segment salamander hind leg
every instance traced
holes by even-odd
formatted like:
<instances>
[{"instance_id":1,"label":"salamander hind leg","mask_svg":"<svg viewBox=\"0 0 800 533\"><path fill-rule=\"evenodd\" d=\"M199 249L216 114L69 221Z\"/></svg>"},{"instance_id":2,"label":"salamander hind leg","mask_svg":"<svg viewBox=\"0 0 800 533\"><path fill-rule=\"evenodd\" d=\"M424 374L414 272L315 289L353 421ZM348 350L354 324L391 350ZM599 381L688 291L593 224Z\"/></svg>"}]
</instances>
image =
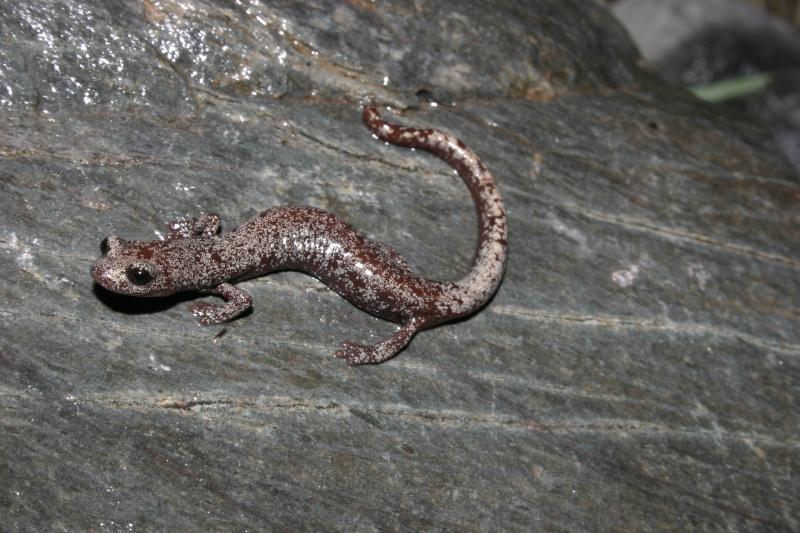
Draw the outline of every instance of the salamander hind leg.
<instances>
[{"instance_id":1,"label":"salamander hind leg","mask_svg":"<svg viewBox=\"0 0 800 533\"><path fill-rule=\"evenodd\" d=\"M364 345L347 341L341 343L342 348L334 353L335 357L345 359L350 366L365 364L376 364L386 361L401 351L410 341L414 334L422 328L422 322L417 319L412 319L404 324L394 333L382 341L372 345Z\"/></svg>"},{"instance_id":2,"label":"salamander hind leg","mask_svg":"<svg viewBox=\"0 0 800 533\"><path fill-rule=\"evenodd\" d=\"M191 305L191 311L198 319L202 325L211 325L231 320L241 314L252 306L252 297L245 291L227 283L223 283L215 287L204 292L220 296L225 300L225 304L221 305L204 302L197 302Z\"/></svg>"}]
</instances>

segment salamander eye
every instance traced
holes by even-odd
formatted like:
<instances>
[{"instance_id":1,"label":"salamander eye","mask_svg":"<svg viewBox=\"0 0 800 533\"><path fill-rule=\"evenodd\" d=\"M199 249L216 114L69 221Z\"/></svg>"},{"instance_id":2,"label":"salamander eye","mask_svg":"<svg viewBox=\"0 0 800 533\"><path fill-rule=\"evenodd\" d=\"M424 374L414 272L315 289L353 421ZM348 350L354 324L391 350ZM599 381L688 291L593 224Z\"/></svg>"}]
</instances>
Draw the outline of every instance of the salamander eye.
<instances>
[{"instance_id":1,"label":"salamander eye","mask_svg":"<svg viewBox=\"0 0 800 533\"><path fill-rule=\"evenodd\" d=\"M126 275L129 281L135 285L142 286L151 282L154 278L154 277L150 270L146 266L138 264L134 264L127 267L126 271Z\"/></svg>"},{"instance_id":2,"label":"salamander eye","mask_svg":"<svg viewBox=\"0 0 800 533\"><path fill-rule=\"evenodd\" d=\"M102 240L102 241L100 245L101 252L104 256L105 255L109 252L110 248L108 241L108 237L107 237Z\"/></svg>"}]
</instances>

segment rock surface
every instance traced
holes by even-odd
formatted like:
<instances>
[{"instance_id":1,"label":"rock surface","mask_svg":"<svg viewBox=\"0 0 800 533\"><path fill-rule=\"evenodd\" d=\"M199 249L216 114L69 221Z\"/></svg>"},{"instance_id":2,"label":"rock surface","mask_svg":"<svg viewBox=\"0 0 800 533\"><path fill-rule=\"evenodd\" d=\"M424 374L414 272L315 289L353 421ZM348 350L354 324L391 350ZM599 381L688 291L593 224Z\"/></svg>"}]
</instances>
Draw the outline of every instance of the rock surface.
<instances>
[{"instance_id":1,"label":"rock surface","mask_svg":"<svg viewBox=\"0 0 800 533\"><path fill-rule=\"evenodd\" d=\"M798 529L798 430L800 186L783 160L763 147L763 130L693 100L638 69L635 50L612 16L596 3L578 1L392 3L389 7L370 2L102 1L53 0L32 4L3 0L0 4L0 203L0 515L5 530L515 530ZM380 145L359 122L358 102L368 94L403 111L403 122L446 128L465 140L497 175L510 213L510 257L506 279L491 304L470 319L421 333L401 355L380 366L351 368L330 356L340 340L383 337L393 326L363 314L307 275L282 273L242 283L255 299L254 313L223 327L202 328L187 312L188 295L155 301L116 298L94 288L87 271L105 235L157 239L170 219L215 210L230 228L267 207L297 202L326 208L396 248L426 276L453 279L467 271L476 238L470 196L444 164L425 154Z\"/></svg>"}]
</instances>

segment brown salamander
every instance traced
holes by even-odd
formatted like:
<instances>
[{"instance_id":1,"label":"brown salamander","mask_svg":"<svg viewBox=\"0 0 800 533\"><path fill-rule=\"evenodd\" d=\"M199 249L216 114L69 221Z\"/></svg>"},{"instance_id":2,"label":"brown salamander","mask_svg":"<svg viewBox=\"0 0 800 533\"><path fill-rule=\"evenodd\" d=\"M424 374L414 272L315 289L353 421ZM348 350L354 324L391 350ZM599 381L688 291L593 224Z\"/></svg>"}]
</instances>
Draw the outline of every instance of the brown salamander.
<instances>
[{"instance_id":1,"label":"brown salamander","mask_svg":"<svg viewBox=\"0 0 800 533\"><path fill-rule=\"evenodd\" d=\"M353 304L374 315L401 324L399 329L381 342L368 346L345 341L335 355L352 365L383 362L402 350L416 332L473 313L489 300L499 285L505 268L507 247L506 213L494 178L475 153L454 136L432 129L415 129L388 123L382 119L373 104L363 107L363 121L376 138L396 145L428 151L450 164L465 182L475 203L479 221L479 240L472 270L462 279L453 283L430 280L417 275L400 255L390 247L371 239L331 213L310 206L286 206L267 210L235 229L222 233L219 215L211 214L173 222L164 241L127 241L112 235L103 240L103 256L91 266L91 276L102 287L124 295L154 297L192 290L213 294L224 298L224 305L196 301L191 308L202 324L216 324L233 319L252 306L252 297L232 282L278 270L299 270L316 277Z\"/></svg>"}]
</instances>

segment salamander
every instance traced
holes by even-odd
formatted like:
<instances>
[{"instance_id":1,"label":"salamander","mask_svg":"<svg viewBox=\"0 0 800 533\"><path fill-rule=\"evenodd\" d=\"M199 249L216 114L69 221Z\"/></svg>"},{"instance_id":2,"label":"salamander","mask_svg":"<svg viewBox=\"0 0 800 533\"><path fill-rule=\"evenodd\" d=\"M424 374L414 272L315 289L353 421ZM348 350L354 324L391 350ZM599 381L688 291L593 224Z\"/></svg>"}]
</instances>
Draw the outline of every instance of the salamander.
<instances>
[{"instance_id":1,"label":"salamander","mask_svg":"<svg viewBox=\"0 0 800 533\"><path fill-rule=\"evenodd\" d=\"M399 323L400 327L386 338L372 345L344 341L334 355L352 365L384 362L404 349L416 332L474 313L491 298L503 278L507 254L506 213L494 177L475 153L456 137L438 130L405 127L384 121L373 103L363 106L363 122L377 139L399 146L427 151L447 162L463 180L468 188L477 210L479 233L478 245L470 272L459 281L446 282L427 279L417 274L399 253L389 246L371 239L332 213L314 207L291 205L266 210L233 230L222 232L220 217L211 213L172 222L164 239L153 241L127 241L111 234L101 244L103 255L91 266L91 274L96 283L108 290L130 296L159 297L182 291L197 291L222 297L224 304L196 302L190 308L202 325L218 324L235 318L252 306L252 297L233 282L279 270L298 270L314 276L354 305L378 317Z\"/></svg>"}]
</instances>

